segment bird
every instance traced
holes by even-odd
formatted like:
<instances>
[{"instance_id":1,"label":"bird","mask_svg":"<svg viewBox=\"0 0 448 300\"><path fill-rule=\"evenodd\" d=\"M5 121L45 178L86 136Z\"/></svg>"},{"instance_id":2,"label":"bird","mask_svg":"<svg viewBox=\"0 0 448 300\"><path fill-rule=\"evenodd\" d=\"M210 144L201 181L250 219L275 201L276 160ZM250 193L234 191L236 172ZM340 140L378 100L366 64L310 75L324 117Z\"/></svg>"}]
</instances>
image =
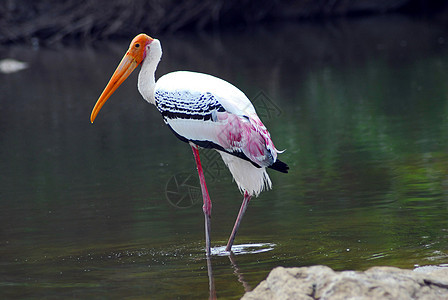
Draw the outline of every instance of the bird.
<instances>
[{"instance_id":1,"label":"bird","mask_svg":"<svg viewBox=\"0 0 448 300\"><path fill-rule=\"evenodd\" d=\"M191 146L196 164L202 193L205 228L205 241L207 258L211 255L210 237L211 227L211 211L212 205L206 184L199 154L199 148L213 149L217 151L228 168L243 196L242 204L225 249L230 253L243 216L252 197L272 188L272 183L266 169L270 168L283 173L288 173L289 166L277 158L278 154L283 152L276 149L268 131L258 116L253 105L243 92L227 81L207 74L189 71L177 71L166 74L155 80L155 73L162 56L162 49L160 41L141 32L132 40L127 51L97 101L91 113L90 121L93 123L103 105L116 90L138 66L142 66L138 76L138 89L143 98L149 103L155 105L165 122L177 138Z\"/></svg>"}]
</instances>

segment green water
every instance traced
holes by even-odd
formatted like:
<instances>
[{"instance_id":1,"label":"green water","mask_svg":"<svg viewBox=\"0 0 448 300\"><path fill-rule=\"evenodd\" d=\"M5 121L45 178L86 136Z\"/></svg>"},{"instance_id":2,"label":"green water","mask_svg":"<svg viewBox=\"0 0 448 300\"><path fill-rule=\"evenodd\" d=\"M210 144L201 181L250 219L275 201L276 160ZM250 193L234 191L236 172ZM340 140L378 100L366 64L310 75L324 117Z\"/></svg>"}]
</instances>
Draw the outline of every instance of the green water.
<instances>
[{"instance_id":1,"label":"green water","mask_svg":"<svg viewBox=\"0 0 448 300\"><path fill-rule=\"evenodd\" d=\"M286 150L280 158L291 166L289 175L269 171L274 187L251 202L235 242L236 246L258 244L233 257L214 255L210 261L217 298L238 298L248 289L254 288L275 266L303 266L323 264L338 270L362 270L377 265L412 268L416 265L440 264L448 262L448 37L443 20L424 21L392 16L320 25L272 24L262 29L212 35L182 34L160 37L165 52L158 74L180 69L200 71L222 77L242 89L254 102L259 114L270 131L277 148ZM188 145L177 140L163 123L156 109L143 101L136 88L137 74L130 77L104 107L93 125L89 121L91 109L128 46L126 42L113 44L99 43L92 47L77 46L33 51L21 45L2 49L2 57L12 57L29 62L29 69L0 77L0 298L161 298L209 298L209 279L204 251L203 217L193 156ZM201 151L213 205L212 244L216 253L227 241L242 198L224 165L213 152Z\"/></svg>"}]
</instances>

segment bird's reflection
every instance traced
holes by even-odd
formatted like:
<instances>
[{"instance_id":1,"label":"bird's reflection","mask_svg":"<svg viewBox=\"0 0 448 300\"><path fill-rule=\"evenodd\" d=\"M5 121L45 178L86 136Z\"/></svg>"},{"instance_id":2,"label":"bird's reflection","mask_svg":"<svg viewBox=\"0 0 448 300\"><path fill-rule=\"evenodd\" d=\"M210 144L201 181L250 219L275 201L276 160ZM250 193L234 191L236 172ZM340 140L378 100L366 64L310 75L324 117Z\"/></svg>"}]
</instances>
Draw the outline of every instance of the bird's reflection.
<instances>
[{"instance_id":1,"label":"bird's reflection","mask_svg":"<svg viewBox=\"0 0 448 300\"><path fill-rule=\"evenodd\" d=\"M232 266L234 270L234 273L237 277L239 282L241 282L244 288L245 292L248 292L252 290L252 289L249 284L245 281L242 273L241 273L239 268L236 262L236 260L235 256L233 252L230 252L229 258Z\"/></svg>"},{"instance_id":2,"label":"bird's reflection","mask_svg":"<svg viewBox=\"0 0 448 300\"><path fill-rule=\"evenodd\" d=\"M234 273L237 277L239 282L243 285L244 291L247 292L251 291L252 289L248 283L245 280L236 262L236 258L234 253L230 252L228 256L232 267L234 269ZM209 282L209 299L217 299L216 295L216 291L213 273L212 267L211 256L207 254L207 266Z\"/></svg>"},{"instance_id":3,"label":"bird's reflection","mask_svg":"<svg viewBox=\"0 0 448 300\"><path fill-rule=\"evenodd\" d=\"M209 281L209 299L217 299L216 295L216 291L214 282L214 278L212 268L211 257L210 255L206 255L207 259L207 266Z\"/></svg>"}]
</instances>

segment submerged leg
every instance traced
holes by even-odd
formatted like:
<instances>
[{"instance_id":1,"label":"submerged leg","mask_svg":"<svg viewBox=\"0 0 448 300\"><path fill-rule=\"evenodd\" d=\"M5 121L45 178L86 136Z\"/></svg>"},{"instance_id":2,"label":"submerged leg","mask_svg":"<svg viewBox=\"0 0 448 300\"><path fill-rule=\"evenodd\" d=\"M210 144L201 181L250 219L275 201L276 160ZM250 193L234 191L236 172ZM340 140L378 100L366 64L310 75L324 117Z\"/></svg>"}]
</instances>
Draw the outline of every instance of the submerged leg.
<instances>
[{"instance_id":1,"label":"submerged leg","mask_svg":"<svg viewBox=\"0 0 448 300\"><path fill-rule=\"evenodd\" d=\"M227 244L226 251L231 251L232 246L242 218L246 210L251 197L247 191L245 191L244 196L243 202L236 220L231 234L229 240Z\"/></svg>"},{"instance_id":2,"label":"submerged leg","mask_svg":"<svg viewBox=\"0 0 448 300\"><path fill-rule=\"evenodd\" d=\"M206 252L207 256L210 256L210 232L211 206L211 202L206 185L202 167L197 146L193 144L190 144L192 148L196 163L200 181L202 194L203 198L203 209L205 220L205 230L206 248Z\"/></svg>"}]
</instances>

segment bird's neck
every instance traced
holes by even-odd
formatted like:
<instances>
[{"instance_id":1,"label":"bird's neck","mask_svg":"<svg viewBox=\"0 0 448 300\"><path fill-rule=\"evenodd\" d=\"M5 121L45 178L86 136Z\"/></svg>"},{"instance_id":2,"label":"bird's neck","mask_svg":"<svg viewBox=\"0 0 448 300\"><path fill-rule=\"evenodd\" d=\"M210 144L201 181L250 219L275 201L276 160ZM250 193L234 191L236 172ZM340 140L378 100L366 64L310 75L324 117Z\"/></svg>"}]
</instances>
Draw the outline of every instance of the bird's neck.
<instances>
[{"instance_id":1,"label":"bird's neck","mask_svg":"<svg viewBox=\"0 0 448 300\"><path fill-rule=\"evenodd\" d=\"M152 41L152 42L148 51L147 56L143 61L141 69L139 74L138 81L138 90L145 100L152 104L155 104L154 90L155 88L155 72L162 55L162 52L160 42L156 39Z\"/></svg>"}]
</instances>

